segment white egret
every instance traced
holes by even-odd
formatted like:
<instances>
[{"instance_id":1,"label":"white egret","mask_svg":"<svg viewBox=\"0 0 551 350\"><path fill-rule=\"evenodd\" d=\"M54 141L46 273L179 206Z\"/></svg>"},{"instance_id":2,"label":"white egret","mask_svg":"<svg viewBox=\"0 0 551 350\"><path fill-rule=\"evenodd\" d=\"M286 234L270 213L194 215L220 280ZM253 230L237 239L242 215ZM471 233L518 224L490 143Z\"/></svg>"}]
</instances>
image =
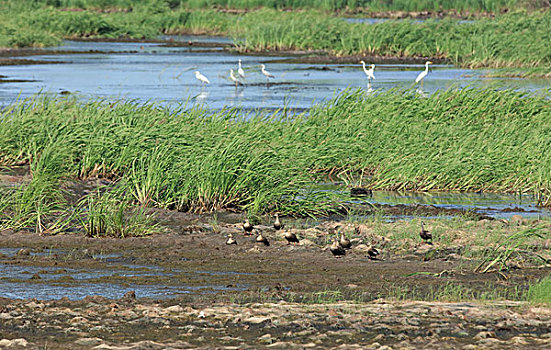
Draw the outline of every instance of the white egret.
<instances>
[{"instance_id":1,"label":"white egret","mask_svg":"<svg viewBox=\"0 0 551 350\"><path fill-rule=\"evenodd\" d=\"M195 71L195 75L196 79L197 79L203 84L209 84L210 82L207 78L207 77L202 74L198 71Z\"/></svg>"},{"instance_id":2,"label":"white egret","mask_svg":"<svg viewBox=\"0 0 551 350\"><path fill-rule=\"evenodd\" d=\"M428 75L429 68L429 64L433 64L432 63L431 61L427 61L425 64L425 70L418 75L415 81L415 83L421 82L421 88L423 85L424 78Z\"/></svg>"},{"instance_id":3,"label":"white egret","mask_svg":"<svg viewBox=\"0 0 551 350\"><path fill-rule=\"evenodd\" d=\"M272 74L265 69L265 65L263 64L261 64L261 70L262 74L266 76L267 81L267 85L269 82L269 78L275 78Z\"/></svg>"},{"instance_id":4,"label":"white egret","mask_svg":"<svg viewBox=\"0 0 551 350\"><path fill-rule=\"evenodd\" d=\"M375 79L374 75L374 71L375 65L373 64L371 65L369 70L367 69L366 68L365 62L362 60L359 62L362 63L363 66L363 70L367 77L368 81L368 87L371 88L371 79Z\"/></svg>"},{"instance_id":5,"label":"white egret","mask_svg":"<svg viewBox=\"0 0 551 350\"><path fill-rule=\"evenodd\" d=\"M236 87L241 84L238 79L235 75L233 69L230 69L230 80L232 80L235 84Z\"/></svg>"},{"instance_id":6,"label":"white egret","mask_svg":"<svg viewBox=\"0 0 551 350\"><path fill-rule=\"evenodd\" d=\"M239 76L243 79L245 79L245 73L243 69L242 68L241 64L242 60L240 58L238 61L238 69L237 71Z\"/></svg>"}]
</instances>

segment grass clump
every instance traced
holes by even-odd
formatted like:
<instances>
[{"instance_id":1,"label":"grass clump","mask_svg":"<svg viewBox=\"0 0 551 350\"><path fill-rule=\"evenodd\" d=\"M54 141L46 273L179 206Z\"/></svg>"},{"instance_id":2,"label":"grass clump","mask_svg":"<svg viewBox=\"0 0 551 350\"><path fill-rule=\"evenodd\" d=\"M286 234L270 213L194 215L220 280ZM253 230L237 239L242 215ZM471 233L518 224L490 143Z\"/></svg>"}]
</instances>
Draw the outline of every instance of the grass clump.
<instances>
[{"instance_id":1,"label":"grass clump","mask_svg":"<svg viewBox=\"0 0 551 350\"><path fill-rule=\"evenodd\" d=\"M546 303L551 304L551 277L547 276L536 283L530 285L528 290L525 295L527 301L537 303Z\"/></svg>"},{"instance_id":2,"label":"grass clump","mask_svg":"<svg viewBox=\"0 0 551 350\"><path fill-rule=\"evenodd\" d=\"M62 179L65 174L64 168L60 162L63 152L58 150L50 143L43 145L34 144L27 150L29 158L34 159L30 166L31 176L30 182L21 184L14 188L0 188L0 228L9 229L34 229L36 233L55 233L65 228L70 219L71 214L67 207L68 203L61 188Z\"/></svg>"},{"instance_id":3,"label":"grass clump","mask_svg":"<svg viewBox=\"0 0 551 350\"><path fill-rule=\"evenodd\" d=\"M154 233L159 231L158 225L155 223L153 215L146 213L145 207L139 206L133 206L131 201L124 198L124 194L118 193L118 191L101 193L99 190L89 194L81 200L79 206L82 212L78 218L78 221L86 234L92 237L113 236L113 237L122 238L133 236L142 236Z\"/></svg>"},{"instance_id":4,"label":"grass clump","mask_svg":"<svg viewBox=\"0 0 551 350\"><path fill-rule=\"evenodd\" d=\"M545 141L550 131L551 120L549 95L538 96L520 92L482 89L440 91L425 99L410 91L395 90L368 97L361 91L347 91L329 103L310 110L309 114L273 113L242 114L238 109L211 111L199 108L171 108L122 102L109 104L98 101L80 103L73 99L38 98L5 108L0 115L0 160L6 165L24 161L36 162L48 147L53 144L58 154L45 164L52 173L81 178L100 176L126 183L129 198L143 206L199 212L223 209L248 211L252 214L274 212L317 215L337 209L338 198L329 192L317 191L313 184L330 176L334 180L349 179L364 175L363 185L375 189L431 191L436 190L515 192L533 192L540 195L543 204L548 203L551 186L548 176L551 164L543 155L550 151Z\"/></svg>"},{"instance_id":5,"label":"grass clump","mask_svg":"<svg viewBox=\"0 0 551 350\"><path fill-rule=\"evenodd\" d=\"M500 244L496 248L486 251L484 259L480 265L474 270L482 273L509 270L508 262L517 257L523 258L522 249L526 241L532 239L544 239L545 237L544 228L531 228L517 232L509 236Z\"/></svg>"}]
</instances>

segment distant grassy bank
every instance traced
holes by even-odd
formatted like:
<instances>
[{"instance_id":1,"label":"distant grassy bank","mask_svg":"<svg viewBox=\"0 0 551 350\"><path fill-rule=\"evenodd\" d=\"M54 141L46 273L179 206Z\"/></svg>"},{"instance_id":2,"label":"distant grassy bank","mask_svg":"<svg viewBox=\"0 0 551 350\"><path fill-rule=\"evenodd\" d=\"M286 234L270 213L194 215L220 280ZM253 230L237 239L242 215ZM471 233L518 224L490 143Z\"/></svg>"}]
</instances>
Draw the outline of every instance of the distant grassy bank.
<instances>
[{"instance_id":1,"label":"distant grassy bank","mask_svg":"<svg viewBox=\"0 0 551 350\"><path fill-rule=\"evenodd\" d=\"M506 10L523 8L528 9L537 9L545 6L545 0L463 0L455 1L445 0L441 1L427 0L292 0L144 0L114 0L110 1L100 0L35 0L35 3L63 8L106 9L133 9L144 4L150 6L176 8L206 9L211 8L242 9L256 9L262 7L276 9L315 9L327 11L368 12L377 12L400 11L411 12L428 11L437 12L441 11L471 13L498 13Z\"/></svg>"},{"instance_id":2,"label":"distant grassy bank","mask_svg":"<svg viewBox=\"0 0 551 350\"><path fill-rule=\"evenodd\" d=\"M389 91L367 98L361 91L345 93L330 103L313 109L307 115L295 115L286 110L277 115L256 114L245 120L239 110L210 111L195 108L171 110L150 105L90 102L84 104L71 100L39 99L5 109L0 116L0 163L6 166L29 161L33 175L30 198L37 194L41 200L55 202L61 179L99 176L116 179L127 195L143 205L190 211L198 211L225 208L261 213L277 210L290 213L321 213L335 207L335 202L324 194L309 190L312 184L327 176L345 181L362 178L363 185L376 189L534 192L548 200L551 196L551 159L546 156L551 150L548 137L551 132L551 96L530 96L521 92L471 89L443 91L424 99L409 91Z\"/></svg>"},{"instance_id":3,"label":"distant grassy bank","mask_svg":"<svg viewBox=\"0 0 551 350\"><path fill-rule=\"evenodd\" d=\"M0 5L0 20L5 24L0 30L0 46L9 47L50 46L59 44L63 38L154 38L163 33L193 33L227 35L233 37L239 49L243 51L286 50L314 50L340 56L363 55L414 57L439 57L467 67L509 67L524 68L549 67L551 63L551 51L548 44L551 40L551 12L518 13L464 23L451 19L431 20L421 23L410 21L390 21L369 25L349 23L337 17L333 17L314 11L296 13L271 10L256 11L238 15L214 11L192 11L180 8L158 7L158 3L146 3L136 7L130 12L101 13L96 11L70 11L49 7L22 5L8 2ZM531 72L542 72L536 69Z\"/></svg>"}]
</instances>

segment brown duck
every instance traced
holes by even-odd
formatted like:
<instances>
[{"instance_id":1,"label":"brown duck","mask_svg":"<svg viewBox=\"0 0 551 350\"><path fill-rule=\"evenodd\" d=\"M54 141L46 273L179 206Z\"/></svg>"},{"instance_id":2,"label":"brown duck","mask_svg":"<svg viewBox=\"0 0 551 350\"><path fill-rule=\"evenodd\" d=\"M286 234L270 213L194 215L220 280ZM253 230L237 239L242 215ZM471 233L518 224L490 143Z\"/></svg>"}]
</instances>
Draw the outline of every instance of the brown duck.
<instances>
[{"instance_id":1,"label":"brown duck","mask_svg":"<svg viewBox=\"0 0 551 350\"><path fill-rule=\"evenodd\" d=\"M226 242L227 245L235 245L233 244L237 245L237 241L234 239L232 234L230 233L228 236L228 240Z\"/></svg>"},{"instance_id":2,"label":"brown duck","mask_svg":"<svg viewBox=\"0 0 551 350\"><path fill-rule=\"evenodd\" d=\"M253 229L253 225L249 222L249 219L245 219L245 220L242 226L244 230L246 235L250 235Z\"/></svg>"},{"instance_id":3,"label":"brown duck","mask_svg":"<svg viewBox=\"0 0 551 350\"><path fill-rule=\"evenodd\" d=\"M284 238L287 240L288 244L293 243L299 243L299 240L297 236L293 232L287 231L284 234Z\"/></svg>"},{"instance_id":4,"label":"brown duck","mask_svg":"<svg viewBox=\"0 0 551 350\"><path fill-rule=\"evenodd\" d=\"M345 249L350 249L352 244L351 245L351 241L349 239L345 237L344 233L341 233L340 241L339 242L341 246Z\"/></svg>"},{"instance_id":5,"label":"brown duck","mask_svg":"<svg viewBox=\"0 0 551 350\"><path fill-rule=\"evenodd\" d=\"M368 254L369 259L374 260L376 260L378 255L380 254L378 250L374 247L373 246L369 246L369 248L367 252Z\"/></svg>"},{"instance_id":6,"label":"brown duck","mask_svg":"<svg viewBox=\"0 0 551 350\"><path fill-rule=\"evenodd\" d=\"M275 230L279 230L283 228L283 226L279 218L279 216L276 212L275 217L275 221L273 225L273 226Z\"/></svg>"},{"instance_id":7,"label":"brown duck","mask_svg":"<svg viewBox=\"0 0 551 350\"><path fill-rule=\"evenodd\" d=\"M337 257L345 256L346 252L345 250L336 239L334 239L333 243L330 247L330 250L333 255Z\"/></svg>"},{"instance_id":8,"label":"brown duck","mask_svg":"<svg viewBox=\"0 0 551 350\"><path fill-rule=\"evenodd\" d=\"M424 222L421 222L421 230L419 234L421 238L429 244L432 244L432 234L428 231L424 229Z\"/></svg>"},{"instance_id":9,"label":"brown duck","mask_svg":"<svg viewBox=\"0 0 551 350\"><path fill-rule=\"evenodd\" d=\"M255 243L260 243L266 245L264 246L269 246L270 244L266 237L263 236L262 233L258 233L258 231L256 231L258 234L255 241L257 242Z\"/></svg>"}]
</instances>

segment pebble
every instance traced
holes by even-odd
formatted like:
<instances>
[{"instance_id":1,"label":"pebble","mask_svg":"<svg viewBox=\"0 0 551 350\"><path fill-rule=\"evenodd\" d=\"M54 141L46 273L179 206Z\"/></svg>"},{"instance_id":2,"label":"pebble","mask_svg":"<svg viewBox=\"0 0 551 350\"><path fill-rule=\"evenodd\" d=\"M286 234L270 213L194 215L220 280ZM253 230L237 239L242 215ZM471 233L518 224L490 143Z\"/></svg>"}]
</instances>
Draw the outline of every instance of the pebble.
<instances>
[{"instance_id":1,"label":"pebble","mask_svg":"<svg viewBox=\"0 0 551 350\"><path fill-rule=\"evenodd\" d=\"M77 340L74 342L78 345L85 346L96 346L102 343L104 341L100 338L81 338Z\"/></svg>"},{"instance_id":2,"label":"pebble","mask_svg":"<svg viewBox=\"0 0 551 350\"><path fill-rule=\"evenodd\" d=\"M23 348L28 346L28 341L22 338L18 338L16 339L11 340L7 339L1 339L0 342L0 348L3 347L9 348L12 347L19 347L19 348L23 347Z\"/></svg>"},{"instance_id":3,"label":"pebble","mask_svg":"<svg viewBox=\"0 0 551 350\"><path fill-rule=\"evenodd\" d=\"M174 305L166 308L165 311L172 313L182 313L184 310L182 306L178 305Z\"/></svg>"}]
</instances>

